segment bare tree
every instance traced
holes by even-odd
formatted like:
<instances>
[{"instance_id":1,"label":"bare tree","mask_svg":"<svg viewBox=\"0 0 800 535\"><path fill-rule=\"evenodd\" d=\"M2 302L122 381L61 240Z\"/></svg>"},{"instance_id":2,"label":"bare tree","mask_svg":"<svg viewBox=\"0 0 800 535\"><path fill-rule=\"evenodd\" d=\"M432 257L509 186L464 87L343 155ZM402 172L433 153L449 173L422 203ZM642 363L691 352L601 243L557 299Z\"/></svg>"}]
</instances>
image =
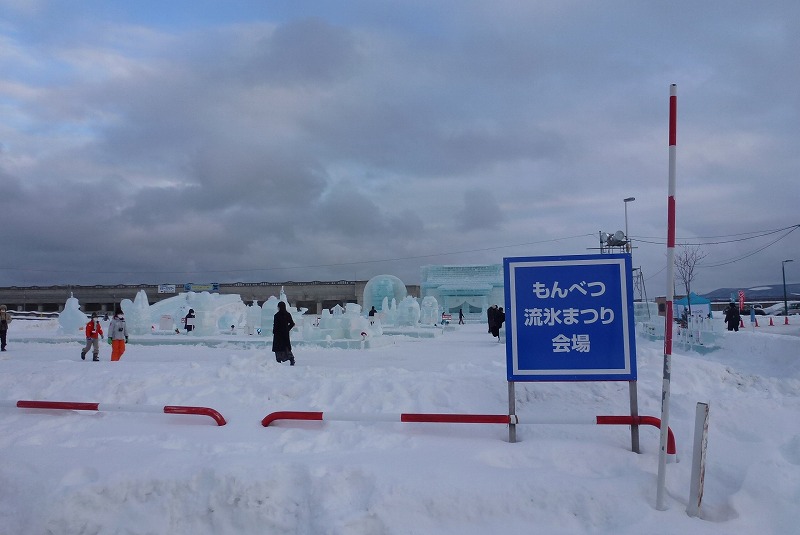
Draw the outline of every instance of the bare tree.
<instances>
[{"instance_id":1,"label":"bare tree","mask_svg":"<svg viewBox=\"0 0 800 535\"><path fill-rule=\"evenodd\" d=\"M683 284L686 290L689 317L691 315L691 284L695 277L695 268L708 255L698 246L679 245L680 249L674 259L677 276Z\"/></svg>"}]
</instances>

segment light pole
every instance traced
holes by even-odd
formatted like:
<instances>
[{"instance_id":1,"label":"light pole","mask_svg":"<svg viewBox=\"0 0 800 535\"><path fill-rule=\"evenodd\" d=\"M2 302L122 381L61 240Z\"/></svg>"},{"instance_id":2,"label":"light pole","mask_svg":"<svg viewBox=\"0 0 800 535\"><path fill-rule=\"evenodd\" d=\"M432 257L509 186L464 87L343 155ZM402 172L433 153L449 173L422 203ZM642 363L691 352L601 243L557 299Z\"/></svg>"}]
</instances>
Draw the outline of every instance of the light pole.
<instances>
[{"instance_id":1,"label":"light pole","mask_svg":"<svg viewBox=\"0 0 800 535\"><path fill-rule=\"evenodd\" d=\"M628 252L632 254L632 249L630 241L628 234L628 225L627 208L627 204L630 202L635 201L635 197L629 197L624 199L625 215L625 237L627 242L627 246Z\"/></svg>"},{"instance_id":2,"label":"light pole","mask_svg":"<svg viewBox=\"0 0 800 535\"><path fill-rule=\"evenodd\" d=\"M792 258L787 260L783 260L782 263L783 288L784 304L784 315L788 317L788 305L786 288L785 269L785 263L793 262Z\"/></svg>"}]
</instances>

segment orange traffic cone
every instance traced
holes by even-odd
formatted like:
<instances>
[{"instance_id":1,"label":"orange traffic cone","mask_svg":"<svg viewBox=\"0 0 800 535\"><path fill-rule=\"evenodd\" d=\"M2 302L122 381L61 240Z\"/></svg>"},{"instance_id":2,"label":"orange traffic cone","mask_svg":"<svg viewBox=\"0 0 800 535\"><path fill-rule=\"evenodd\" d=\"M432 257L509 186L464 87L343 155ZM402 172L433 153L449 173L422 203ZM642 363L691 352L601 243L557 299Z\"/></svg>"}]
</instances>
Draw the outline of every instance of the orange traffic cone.
<instances>
[{"instance_id":1,"label":"orange traffic cone","mask_svg":"<svg viewBox=\"0 0 800 535\"><path fill-rule=\"evenodd\" d=\"M789 325L789 318L790 317L786 316L785 317L784 325Z\"/></svg>"},{"instance_id":2,"label":"orange traffic cone","mask_svg":"<svg viewBox=\"0 0 800 535\"><path fill-rule=\"evenodd\" d=\"M743 328L745 327L743 319L740 319L740 326L738 327Z\"/></svg>"},{"instance_id":3,"label":"orange traffic cone","mask_svg":"<svg viewBox=\"0 0 800 535\"><path fill-rule=\"evenodd\" d=\"M770 315L770 319L769 324L770 326L774 326L773 319Z\"/></svg>"},{"instance_id":4,"label":"orange traffic cone","mask_svg":"<svg viewBox=\"0 0 800 535\"><path fill-rule=\"evenodd\" d=\"M758 320L757 316L756 318L755 316L755 327L759 327Z\"/></svg>"}]
</instances>

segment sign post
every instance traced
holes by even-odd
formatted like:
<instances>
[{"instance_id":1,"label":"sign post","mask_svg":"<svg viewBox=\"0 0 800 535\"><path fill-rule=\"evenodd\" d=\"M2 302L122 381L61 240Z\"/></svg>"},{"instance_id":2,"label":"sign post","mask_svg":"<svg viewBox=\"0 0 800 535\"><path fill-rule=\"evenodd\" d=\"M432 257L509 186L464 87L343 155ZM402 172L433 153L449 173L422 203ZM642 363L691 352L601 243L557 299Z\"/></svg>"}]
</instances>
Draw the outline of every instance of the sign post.
<instances>
[{"instance_id":1,"label":"sign post","mask_svg":"<svg viewBox=\"0 0 800 535\"><path fill-rule=\"evenodd\" d=\"M635 391L636 370L632 272L630 254L590 255L504 258L506 316L507 320L507 378L510 383L517 381L592 381L603 380L628 381L632 383L630 398L632 415L638 415ZM631 437L634 451L638 450L638 437ZM514 410L513 400L509 399L509 409ZM509 395L514 393L510 384Z\"/></svg>"}]
</instances>

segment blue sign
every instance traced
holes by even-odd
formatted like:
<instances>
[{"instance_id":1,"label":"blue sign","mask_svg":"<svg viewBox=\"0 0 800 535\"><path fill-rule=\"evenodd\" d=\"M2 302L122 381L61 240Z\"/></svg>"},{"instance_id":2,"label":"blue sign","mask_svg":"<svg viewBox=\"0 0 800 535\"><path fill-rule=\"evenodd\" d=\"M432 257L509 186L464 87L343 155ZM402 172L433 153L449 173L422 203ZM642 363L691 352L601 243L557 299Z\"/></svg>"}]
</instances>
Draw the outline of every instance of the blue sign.
<instances>
[{"instance_id":1,"label":"blue sign","mask_svg":"<svg viewBox=\"0 0 800 535\"><path fill-rule=\"evenodd\" d=\"M203 292L205 291L210 292L219 292L219 283L210 283L202 284L188 283L184 283L184 292Z\"/></svg>"},{"instance_id":2,"label":"blue sign","mask_svg":"<svg viewBox=\"0 0 800 535\"><path fill-rule=\"evenodd\" d=\"M593 255L504 258L507 345L507 375L509 381L537 381L636 380L632 271L630 254L601 254Z\"/></svg>"}]
</instances>

